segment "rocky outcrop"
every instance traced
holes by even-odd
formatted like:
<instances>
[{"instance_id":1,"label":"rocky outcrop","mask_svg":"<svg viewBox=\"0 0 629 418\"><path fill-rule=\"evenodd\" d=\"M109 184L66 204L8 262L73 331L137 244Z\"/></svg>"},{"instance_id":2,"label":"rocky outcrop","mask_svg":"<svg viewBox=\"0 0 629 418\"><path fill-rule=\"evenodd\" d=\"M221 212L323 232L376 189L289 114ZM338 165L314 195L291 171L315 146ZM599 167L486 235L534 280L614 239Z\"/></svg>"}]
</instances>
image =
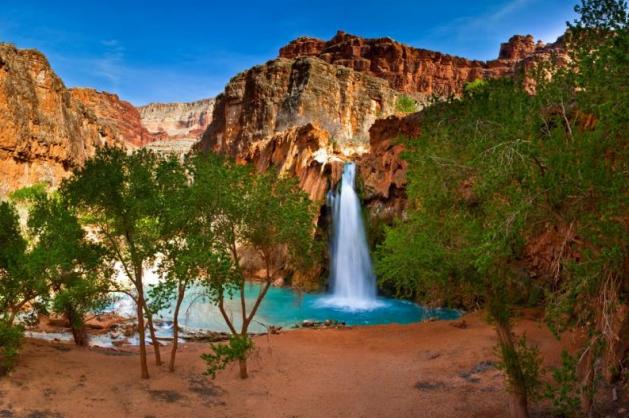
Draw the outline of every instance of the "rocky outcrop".
<instances>
[{"instance_id":1,"label":"rocky outcrop","mask_svg":"<svg viewBox=\"0 0 629 418\"><path fill-rule=\"evenodd\" d=\"M188 103L152 103L138 108L141 117L142 125L153 135L157 136L161 139L172 141L177 140L198 140L212 121L212 114L214 106L214 99L210 98Z\"/></svg>"},{"instance_id":2,"label":"rocky outcrop","mask_svg":"<svg viewBox=\"0 0 629 418\"><path fill-rule=\"evenodd\" d=\"M251 161L260 169L265 169L270 165L299 176L301 184L313 199L322 199L327 189L328 175L338 171L327 166L337 164L344 156L368 148L368 130L378 117L389 115L394 112L398 92L390 88L385 80L338 65L330 64L318 58L305 57L296 59L281 58L253 68L234 77L217 99L212 121L198 145L198 149L226 154L242 161ZM314 176L320 176L321 180L312 180Z\"/></svg>"},{"instance_id":3,"label":"rocky outcrop","mask_svg":"<svg viewBox=\"0 0 629 418\"><path fill-rule=\"evenodd\" d=\"M151 134L142 124L139 111L132 105L128 102L120 99L117 95L88 88L74 88L69 90L73 98L77 101L81 103L92 112L96 117L98 124L104 127L108 127L115 136L115 140L121 143L126 143L137 147L141 147L161 138L157 135Z\"/></svg>"},{"instance_id":4,"label":"rocky outcrop","mask_svg":"<svg viewBox=\"0 0 629 418\"><path fill-rule=\"evenodd\" d=\"M422 114L419 112L405 116L392 116L376 121L370 130L370 152L363 155L358 159L359 174L363 182L363 197L372 215L384 219L390 219L401 214L406 206L406 177L407 163L402 157L405 141L409 138L416 138L420 133Z\"/></svg>"},{"instance_id":5,"label":"rocky outcrop","mask_svg":"<svg viewBox=\"0 0 629 418\"><path fill-rule=\"evenodd\" d=\"M298 175L303 187L313 198L318 199L325 195L323 184L330 184L328 162L359 158L368 200L383 201L402 194L405 169L399 155L402 148L392 140L400 135L411 135L418 117L390 116L395 114L396 101L401 94L412 95L421 105L430 95L444 96L461 94L466 83L473 80L514 75L519 68L526 70L532 68L537 60L547 59L553 52L561 51L561 42L546 46L533 40L532 36L515 36L501 46L498 60L476 61L404 45L389 38L365 39L339 31L329 42L309 37L300 37L279 50L279 58L241 73L230 81L222 94L217 97L212 120L196 149L226 154L244 162L252 162L261 170L271 165ZM300 147L303 142L295 143L290 152L306 153L300 158L269 159L262 149L284 149L299 136L300 128L309 125L309 132L317 131L317 138L327 135L328 139L319 143L320 148L316 152ZM322 178L318 181L312 180L316 166ZM307 141L309 147L318 141ZM369 151L369 156L359 157Z\"/></svg>"},{"instance_id":6,"label":"rocky outcrop","mask_svg":"<svg viewBox=\"0 0 629 418\"><path fill-rule=\"evenodd\" d=\"M342 65L387 80L393 89L413 95L420 100L431 95L444 96L461 94L465 84L473 80L500 77L514 74L524 60L546 59L553 51L562 53L561 42L545 46L542 42L535 43L532 36L516 35L501 45L499 59L488 61L472 60L428 50L411 47L387 38L366 39L340 31L332 39L326 42L314 38L302 37L297 39L280 49L280 57L293 59L306 56L319 58L328 63Z\"/></svg>"},{"instance_id":7,"label":"rocky outcrop","mask_svg":"<svg viewBox=\"0 0 629 418\"><path fill-rule=\"evenodd\" d=\"M44 55L35 50L20 50L9 44L0 44L0 171L2 180L0 184L0 196L20 187L42 181L55 185L74 166L81 163L94 152L95 148L106 143L117 143L117 136L111 127L101 125L93 111L76 99L52 70Z\"/></svg>"},{"instance_id":8,"label":"rocky outcrop","mask_svg":"<svg viewBox=\"0 0 629 418\"><path fill-rule=\"evenodd\" d=\"M39 182L55 186L76 166L81 164L94 153L97 148L106 144L114 144L128 148L143 146L159 138L143 127L138 110L129 103L120 99L117 95L85 88L67 89L60 78L53 71L44 55L37 50L20 50L9 44L0 44L0 173L2 177L0 184L0 197L17 188Z\"/></svg>"}]
</instances>

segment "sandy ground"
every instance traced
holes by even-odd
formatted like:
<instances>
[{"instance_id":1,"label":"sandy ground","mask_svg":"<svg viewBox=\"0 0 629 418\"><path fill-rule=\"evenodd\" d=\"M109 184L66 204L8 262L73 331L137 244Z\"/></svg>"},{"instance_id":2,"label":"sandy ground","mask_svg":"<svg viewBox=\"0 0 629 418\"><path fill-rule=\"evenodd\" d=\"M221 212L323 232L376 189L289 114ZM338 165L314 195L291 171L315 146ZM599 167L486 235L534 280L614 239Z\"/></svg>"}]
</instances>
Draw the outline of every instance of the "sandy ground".
<instances>
[{"instance_id":1,"label":"sandy ground","mask_svg":"<svg viewBox=\"0 0 629 418\"><path fill-rule=\"evenodd\" d=\"M250 362L250 379L240 380L235 366L219 373L215 381L203 375L204 363L199 357L208 347L200 342L186 344L178 354L178 367L175 373L151 364L151 380L140 380L138 354L129 346L122 352L93 349L79 349L69 345L27 340L18 367L8 376L0 380L0 417L202 417L506 417L507 399L502 374L493 367L495 334L478 313L464 317L468 328L455 328L450 320L407 325L393 325L339 329L286 331L279 335L263 336L255 338L256 351ZM558 363L561 343L554 339L543 325L533 320L523 319L518 322L517 331L526 331L528 338L539 346L549 365ZM163 347L164 357L170 347Z\"/></svg>"}]
</instances>

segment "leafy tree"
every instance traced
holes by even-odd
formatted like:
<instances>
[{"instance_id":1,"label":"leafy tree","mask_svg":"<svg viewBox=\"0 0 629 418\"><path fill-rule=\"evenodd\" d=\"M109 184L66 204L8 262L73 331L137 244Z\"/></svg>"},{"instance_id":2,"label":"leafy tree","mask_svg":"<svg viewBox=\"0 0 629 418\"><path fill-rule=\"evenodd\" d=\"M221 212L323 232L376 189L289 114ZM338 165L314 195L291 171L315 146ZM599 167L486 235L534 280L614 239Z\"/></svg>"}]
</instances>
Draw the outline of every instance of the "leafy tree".
<instances>
[{"instance_id":1,"label":"leafy tree","mask_svg":"<svg viewBox=\"0 0 629 418\"><path fill-rule=\"evenodd\" d=\"M53 311L65 315L70 324L75 343L82 346L87 345L88 341L83 317L88 313L104 306L108 301L107 295L110 290L110 281L113 271L105 260L105 249L97 243L89 241L76 215L58 195L39 194L35 199L30 211L28 222L30 234L34 242L30 254L31 274L35 274L45 280L53 298Z\"/></svg>"},{"instance_id":2,"label":"leafy tree","mask_svg":"<svg viewBox=\"0 0 629 418\"><path fill-rule=\"evenodd\" d=\"M496 327L500 353L513 397L512 415L526 417L528 398L537 392L531 350L519 344L511 331L512 307L530 302L537 286L546 289L547 321L556 332L576 327L584 329L589 336L580 353L576 376L580 379L581 408L584 414L591 414L597 359L613 359L613 368L619 370L618 337L612 325L627 302L627 290L623 283L628 252L626 215L629 208L626 180L629 171L627 67L628 48L626 4L622 1L585 1L576 10L582 14L567 38L572 57L567 66L558 67L552 62L539 64L534 97L523 93L519 81L495 80L467 91L462 99L434 105L423 112L422 137L408 141L409 181L409 217L388 230L385 241L378 250L377 270L385 283L392 283L401 292L422 298L442 294L453 288L460 297L450 303L483 303ZM528 276L526 245L550 229L557 230L563 244L557 255L536 280Z\"/></svg>"},{"instance_id":3,"label":"leafy tree","mask_svg":"<svg viewBox=\"0 0 629 418\"><path fill-rule=\"evenodd\" d=\"M313 227L313 207L307 196L293 179L281 178L272 171L256 174L250 168L212 157L200 156L194 162L193 173L194 177L193 192L198 206L217 204L218 215L210 228L216 239L216 257L211 265L212 272L205 283L212 298L216 302L223 317L233 336L227 349L214 349L214 354L203 356L209 363L208 373L215 373L217 365L223 365L232 360L238 360L241 378L247 378L247 355L253 346L248 334L249 327L272 282L274 276L283 262L289 262L294 266L307 264L312 245ZM245 295L245 276L242 265L242 251L246 248L253 249L258 253L265 266L265 274L260 290L251 307L247 307ZM234 292L240 298L240 327L227 313L224 302Z\"/></svg>"},{"instance_id":4,"label":"leafy tree","mask_svg":"<svg viewBox=\"0 0 629 418\"><path fill-rule=\"evenodd\" d=\"M220 247L214 231L218 214L217 203L214 197L216 188L209 183L203 183L193 187L190 176L194 171L194 166L191 162L183 166L177 159L171 159L160 167L160 172L157 176L162 210L160 226L161 243L160 247L159 270L164 279L150 291L152 307L157 311L170 307L174 299L173 316L173 341L169 366L169 371L174 371L179 331L179 315L186 292L194 285L200 286L212 280L219 280L231 267L228 256Z\"/></svg>"},{"instance_id":5,"label":"leafy tree","mask_svg":"<svg viewBox=\"0 0 629 418\"><path fill-rule=\"evenodd\" d=\"M21 232L18 216L13 205L7 202L0 202L0 348L0 375L5 374L14 364L21 344L22 334L22 327L14 325L15 316L24 306L38 295L41 289L40 283L36 280L30 280L24 266L25 265L27 244Z\"/></svg>"},{"instance_id":6,"label":"leafy tree","mask_svg":"<svg viewBox=\"0 0 629 418\"><path fill-rule=\"evenodd\" d=\"M21 229L17 213L13 205L8 202L0 202L0 313L7 324L11 326L20 310L37 297L47 292L46 284L40 276L32 274L29 270L29 260L28 243Z\"/></svg>"},{"instance_id":7,"label":"leafy tree","mask_svg":"<svg viewBox=\"0 0 629 418\"><path fill-rule=\"evenodd\" d=\"M159 193L157 177L160 165L165 162L154 153L143 149L128 155L124 150L112 147L105 147L98 150L96 155L75 171L73 176L62 184L61 192L65 201L77 208L82 217L83 223L92 230L112 258L116 262L133 285L136 291L132 294L136 303L140 346L141 374L142 378L149 378L146 354L145 331L145 315L148 323L156 356L156 363L160 365L159 348L152 323L152 313L147 307L143 277L143 269L154 262L159 247L160 217Z\"/></svg>"}]
</instances>

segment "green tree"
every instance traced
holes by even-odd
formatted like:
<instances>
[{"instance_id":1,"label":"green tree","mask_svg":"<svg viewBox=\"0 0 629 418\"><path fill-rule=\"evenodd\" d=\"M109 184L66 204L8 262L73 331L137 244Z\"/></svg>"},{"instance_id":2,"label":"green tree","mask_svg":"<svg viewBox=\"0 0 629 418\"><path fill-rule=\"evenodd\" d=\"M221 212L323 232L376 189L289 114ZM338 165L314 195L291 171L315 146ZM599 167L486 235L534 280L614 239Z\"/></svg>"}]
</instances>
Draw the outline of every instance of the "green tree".
<instances>
[{"instance_id":1,"label":"green tree","mask_svg":"<svg viewBox=\"0 0 629 418\"><path fill-rule=\"evenodd\" d=\"M39 296L47 292L46 282L40 276L32 274L29 270L29 259L28 242L21 229L18 216L14 206L8 202L0 202L0 314L9 326L14 323L16 315L29 303Z\"/></svg>"},{"instance_id":2,"label":"green tree","mask_svg":"<svg viewBox=\"0 0 629 418\"><path fill-rule=\"evenodd\" d=\"M152 324L152 312L148 309L145 293L143 277L144 269L152 265L159 247L160 213L158 182L156 177L163 160L154 153L143 149L128 155L124 150L112 147L105 147L98 150L95 156L87 161L84 166L75 170L74 175L62 184L61 192L64 199L79 211L83 223L94 232L99 240L133 285L134 289L133 296L136 302L140 349L141 373L142 378L149 378L146 353L145 332L145 315L147 320L153 343L157 364L161 364L159 353L159 347Z\"/></svg>"},{"instance_id":3,"label":"green tree","mask_svg":"<svg viewBox=\"0 0 629 418\"><path fill-rule=\"evenodd\" d=\"M40 283L35 280L30 280L28 275L24 268L26 257L27 243L21 232L17 213L13 205L7 202L0 202L0 348L0 375L5 374L15 363L21 343L22 335L22 327L14 325L15 316L26 304L34 299L41 291Z\"/></svg>"},{"instance_id":4,"label":"green tree","mask_svg":"<svg viewBox=\"0 0 629 418\"><path fill-rule=\"evenodd\" d=\"M200 156L194 162L194 177L193 194L199 206L215 204L218 211L211 229L216 241L216 256L211 265L215 274L209 276L206 285L233 336L230 342L227 360L238 360L241 378L247 378L247 354L252 347L248 333L249 327L272 282L274 276L283 263L290 263L294 268L308 264L313 242L313 207L307 196L293 179L282 178L272 171L256 174L247 166L241 166L212 157ZM249 308L245 297L245 276L242 266L242 251L247 248L255 250L264 264L265 272L260 291ZM240 327L227 313L224 302L234 292L240 300ZM225 360L225 349L215 349L215 354L203 356L210 364L209 370L215 370L216 361ZM230 256L227 265L224 255Z\"/></svg>"},{"instance_id":5,"label":"green tree","mask_svg":"<svg viewBox=\"0 0 629 418\"><path fill-rule=\"evenodd\" d=\"M70 323L75 343L82 346L87 345L88 341L84 320L86 314L106 305L111 285L110 281L113 271L106 259L105 248L94 242L90 242L75 213L55 194L49 196L43 193L34 199L28 218L29 234L33 242L29 256L31 268L30 272L45 280L52 297L52 306L54 311L64 315Z\"/></svg>"},{"instance_id":6,"label":"green tree","mask_svg":"<svg viewBox=\"0 0 629 418\"><path fill-rule=\"evenodd\" d=\"M623 283L627 261L627 224L623 220L629 211L626 177L629 171L627 58L629 54L624 1L584 1L577 11L582 13L568 37L571 59L561 67L552 62L538 63L536 78L536 94L531 96L522 92L520 79L492 81L467 91L462 99L437 104L423 112L421 137L407 141L409 216L388 230L385 241L378 250L377 269L383 281L417 298L430 298L454 288L457 298L450 303L482 303L496 327L500 354L512 395L513 416L526 416L529 396L538 394L533 351L518 342L511 330L513 306L528 304L541 286L545 291L547 321L556 332L581 327L589 337L582 348L578 367L582 413L591 414L597 359L614 358L616 371L621 360L614 356L620 341L613 325L627 302L627 290ZM550 230L558 231L562 244L552 262L533 273L534 266L528 265L526 245Z\"/></svg>"}]
</instances>

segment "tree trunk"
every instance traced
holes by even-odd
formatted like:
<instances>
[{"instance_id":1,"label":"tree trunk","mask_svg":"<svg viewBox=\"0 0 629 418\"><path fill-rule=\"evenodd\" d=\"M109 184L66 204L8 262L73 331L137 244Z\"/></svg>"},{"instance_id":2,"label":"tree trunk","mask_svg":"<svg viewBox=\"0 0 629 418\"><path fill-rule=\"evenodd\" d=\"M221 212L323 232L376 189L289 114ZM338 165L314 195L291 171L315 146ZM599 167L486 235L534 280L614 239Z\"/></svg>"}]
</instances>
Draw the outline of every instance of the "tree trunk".
<instances>
[{"instance_id":1,"label":"tree trunk","mask_svg":"<svg viewBox=\"0 0 629 418\"><path fill-rule=\"evenodd\" d=\"M140 284L137 290L138 290L137 311L138 328L139 338L140 352L141 374L141 378L145 379L149 378L147 359L145 336L145 329L143 308L144 304L144 298L143 291Z\"/></svg>"},{"instance_id":2,"label":"tree trunk","mask_svg":"<svg viewBox=\"0 0 629 418\"><path fill-rule=\"evenodd\" d=\"M512 386L510 392L510 416L513 418L529 418L528 407L528 402L526 388L522 387L521 377L522 373L519 362L514 365L507 365L506 371L511 377ZM508 351L515 352L515 346L509 325L496 320L496 330L501 351Z\"/></svg>"},{"instance_id":3,"label":"tree trunk","mask_svg":"<svg viewBox=\"0 0 629 418\"><path fill-rule=\"evenodd\" d=\"M87 346L89 341L86 328L82 317L79 317L79 313L76 313L74 309L70 307L71 308L66 309L66 315L70 325L72 332L74 341L77 346Z\"/></svg>"},{"instance_id":4,"label":"tree trunk","mask_svg":"<svg viewBox=\"0 0 629 418\"><path fill-rule=\"evenodd\" d=\"M156 365L158 366L162 365L160 349L160 346L156 336L153 320L152 314L147 305L145 300L144 302L144 307L146 314L147 323L153 347Z\"/></svg>"},{"instance_id":5,"label":"tree trunk","mask_svg":"<svg viewBox=\"0 0 629 418\"><path fill-rule=\"evenodd\" d=\"M174 372L175 368L175 364L176 354L178 346L178 333L179 329L178 323L178 319L180 307L182 303L184 295L184 291L183 291L180 286L173 317L173 342L169 367L169 371Z\"/></svg>"},{"instance_id":6,"label":"tree trunk","mask_svg":"<svg viewBox=\"0 0 629 418\"><path fill-rule=\"evenodd\" d=\"M247 360L245 359L241 359L239 360L240 378L242 379L246 379L248 378L247 365Z\"/></svg>"},{"instance_id":7,"label":"tree trunk","mask_svg":"<svg viewBox=\"0 0 629 418\"><path fill-rule=\"evenodd\" d=\"M137 302L137 313L138 327L140 350L141 378L148 379L149 375L147 362L147 358L145 336L144 310L145 303L143 287L143 275L142 266L140 266L135 268L135 283L138 294L136 304Z\"/></svg>"}]
</instances>

